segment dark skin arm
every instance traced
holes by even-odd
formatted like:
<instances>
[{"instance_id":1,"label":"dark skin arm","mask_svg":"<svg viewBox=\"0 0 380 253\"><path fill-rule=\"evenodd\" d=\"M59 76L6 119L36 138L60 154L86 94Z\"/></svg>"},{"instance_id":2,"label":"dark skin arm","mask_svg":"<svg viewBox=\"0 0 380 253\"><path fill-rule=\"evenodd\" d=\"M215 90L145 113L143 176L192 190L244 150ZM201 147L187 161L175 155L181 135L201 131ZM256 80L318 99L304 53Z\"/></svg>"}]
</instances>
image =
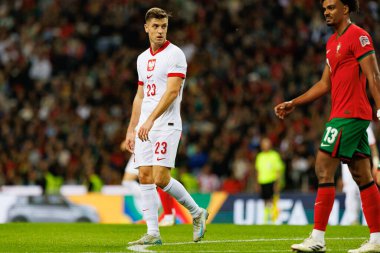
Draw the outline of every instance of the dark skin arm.
<instances>
[{"instance_id":1,"label":"dark skin arm","mask_svg":"<svg viewBox=\"0 0 380 253\"><path fill-rule=\"evenodd\" d=\"M368 86L375 103L377 111L377 116L380 120L380 73L375 55L376 54L371 54L364 58L360 61L360 66L363 72L366 76L368 82ZM377 168L375 163L374 165L373 172L373 176L377 184L380 185L380 172ZM375 150L374 151L371 147L372 155L374 156L378 155L377 149Z\"/></svg>"},{"instance_id":2,"label":"dark skin arm","mask_svg":"<svg viewBox=\"0 0 380 253\"><path fill-rule=\"evenodd\" d=\"M294 110L296 106L311 102L326 94L331 91L330 71L328 66L326 65L322 75L321 79L316 83L307 91L293 100L284 102L277 105L274 109L275 113L279 118L283 119Z\"/></svg>"},{"instance_id":3,"label":"dark skin arm","mask_svg":"<svg viewBox=\"0 0 380 253\"><path fill-rule=\"evenodd\" d=\"M363 72L366 76L368 82L368 86L372 96L375 102L377 111L379 108L380 110L380 73L375 55L376 54L372 54L367 56L360 61L360 66Z\"/></svg>"}]
</instances>

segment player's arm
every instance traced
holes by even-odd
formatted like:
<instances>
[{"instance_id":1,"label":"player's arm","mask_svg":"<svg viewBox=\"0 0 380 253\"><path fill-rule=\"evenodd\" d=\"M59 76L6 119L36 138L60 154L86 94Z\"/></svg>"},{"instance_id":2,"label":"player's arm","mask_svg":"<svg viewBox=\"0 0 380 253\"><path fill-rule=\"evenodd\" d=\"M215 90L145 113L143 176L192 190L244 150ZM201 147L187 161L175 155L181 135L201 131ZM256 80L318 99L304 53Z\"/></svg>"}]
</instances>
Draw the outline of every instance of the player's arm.
<instances>
[{"instance_id":1,"label":"player's arm","mask_svg":"<svg viewBox=\"0 0 380 253\"><path fill-rule=\"evenodd\" d=\"M143 86L144 85L139 85L133 103L132 108L132 112L129 125L127 131L125 139L121 145L121 148L123 151L127 150L132 153L133 153L134 148L135 136L135 129L138 123L141 111L142 102L144 97Z\"/></svg>"},{"instance_id":2,"label":"player's arm","mask_svg":"<svg viewBox=\"0 0 380 253\"><path fill-rule=\"evenodd\" d=\"M363 72L366 76L368 82L368 86L372 96L375 102L377 111L377 116L380 120L380 74L375 54L370 54L360 60L360 66Z\"/></svg>"},{"instance_id":3,"label":"player's arm","mask_svg":"<svg viewBox=\"0 0 380 253\"><path fill-rule=\"evenodd\" d=\"M275 113L278 117L282 119L294 110L296 106L311 102L326 94L331 91L330 70L327 64L323 72L321 79L316 83L307 91L293 100L284 102L278 105L274 109Z\"/></svg>"},{"instance_id":4,"label":"player's arm","mask_svg":"<svg viewBox=\"0 0 380 253\"><path fill-rule=\"evenodd\" d=\"M153 125L154 121L164 113L173 102L179 94L182 85L183 79L182 77L168 77L167 86L167 88L156 107L150 115L146 121L140 128L138 134L139 138L144 141L148 140L148 134Z\"/></svg>"}]
</instances>

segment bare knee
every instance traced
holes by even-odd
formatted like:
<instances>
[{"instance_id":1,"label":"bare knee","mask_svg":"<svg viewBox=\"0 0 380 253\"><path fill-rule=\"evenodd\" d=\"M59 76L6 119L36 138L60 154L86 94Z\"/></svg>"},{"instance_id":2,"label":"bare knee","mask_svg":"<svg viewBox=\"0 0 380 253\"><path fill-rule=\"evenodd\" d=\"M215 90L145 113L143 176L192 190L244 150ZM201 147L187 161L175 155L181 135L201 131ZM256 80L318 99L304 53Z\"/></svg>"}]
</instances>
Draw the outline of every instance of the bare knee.
<instances>
[{"instance_id":1,"label":"bare knee","mask_svg":"<svg viewBox=\"0 0 380 253\"><path fill-rule=\"evenodd\" d=\"M156 166L158 167L154 167L153 171L154 183L159 187L163 189L164 188L167 186L171 178L170 171L170 169L160 166Z\"/></svg>"},{"instance_id":2,"label":"bare knee","mask_svg":"<svg viewBox=\"0 0 380 253\"><path fill-rule=\"evenodd\" d=\"M358 186L362 186L367 184L373 181L369 159L355 159L349 164L349 168L352 176L354 180L357 184Z\"/></svg>"},{"instance_id":3,"label":"bare knee","mask_svg":"<svg viewBox=\"0 0 380 253\"><path fill-rule=\"evenodd\" d=\"M317 157L315 169L316 175L318 179L318 183L320 184L329 183L334 183L334 180L335 172L338 166L339 166L340 160L336 158L332 158L330 155L323 152L319 151L317 155Z\"/></svg>"},{"instance_id":4,"label":"bare knee","mask_svg":"<svg viewBox=\"0 0 380 253\"><path fill-rule=\"evenodd\" d=\"M318 183L320 184L329 183L334 183L334 178L336 169L335 169L330 166L327 166L330 164L323 164L317 163L315 168L315 172L318 179Z\"/></svg>"},{"instance_id":5,"label":"bare knee","mask_svg":"<svg viewBox=\"0 0 380 253\"><path fill-rule=\"evenodd\" d=\"M320 184L327 183L333 183L334 181L334 176L328 169L324 168L320 168L316 167L316 174L318 179L318 183Z\"/></svg>"},{"instance_id":6,"label":"bare knee","mask_svg":"<svg viewBox=\"0 0 380 253\"><path fill-rule=\"evenodd\" d=\"M154 182L157 186L163 189L164 188L167 186L170 180L170 176L169 178L168 176L163 174L158 174L160 175L155 175Z\"/></svg>"},{"instance_id":7,"label":"bare knee","mask_svg":"<svg viewBox=\"0 0 380 253\"><path fill-rule=\"evenodd\" d=\"M154 183L153 176L152 172L148 170L145 170L140 168L139 175L139 180L140 184L152 184Z\"/></svg>"}]
</instances>

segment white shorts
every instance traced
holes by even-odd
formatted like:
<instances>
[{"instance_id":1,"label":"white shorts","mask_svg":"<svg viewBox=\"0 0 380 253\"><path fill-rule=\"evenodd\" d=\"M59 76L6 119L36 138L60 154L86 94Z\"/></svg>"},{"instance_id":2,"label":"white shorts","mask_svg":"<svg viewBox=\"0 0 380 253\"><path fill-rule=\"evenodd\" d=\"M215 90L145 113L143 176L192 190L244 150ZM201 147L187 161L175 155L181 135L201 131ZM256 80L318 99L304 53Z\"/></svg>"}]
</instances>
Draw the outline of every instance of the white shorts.
<instances>
[{"instance_id":1,"label":"white shorts","mask_svg":"<svg viewBox=\"0 0 380 253\"><path fill-rule=\"evenodd\" d=\"M175 160L180 139L181 135L181 130L170 130L166 131L149 131L149 141L142 142L138 137L136 137L134 155L135 153L135 167L146 166L151 166L156 165L171 168L173 168L175 164Z\"/></svg>"},{"instance_id":2,"label":"white shorts","mask_svg":"<svg viewBox=\"0 0 380 253\"><path fill-rule=\"evenodd\" d=\"M133 174L134 175L138 176L138 172L139 173L137 166L136 168L135 159L135 158L134 154L132 154L129 159L127 164L125 168L125 173Z\"/></svg>"}]
</instances>

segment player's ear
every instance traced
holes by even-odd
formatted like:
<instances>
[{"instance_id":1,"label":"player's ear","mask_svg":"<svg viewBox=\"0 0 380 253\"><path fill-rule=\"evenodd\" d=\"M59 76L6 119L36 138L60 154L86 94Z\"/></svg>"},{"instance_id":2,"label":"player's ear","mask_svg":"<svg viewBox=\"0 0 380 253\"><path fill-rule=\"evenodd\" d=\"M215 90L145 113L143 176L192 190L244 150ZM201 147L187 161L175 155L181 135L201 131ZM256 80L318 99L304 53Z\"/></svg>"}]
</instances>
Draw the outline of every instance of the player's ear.
<instances>
[{"instance_id":1,"label":"player's ear","mask_svg":"<svg viewBox=\"0 0 380 253\"><path fill-rule=\"evenodd\" d=\"M344 13L345 15L349 15L350 10L349 9L348 5L344 5L343 7L344 9Z\"/></svg>"}]
</instances>

